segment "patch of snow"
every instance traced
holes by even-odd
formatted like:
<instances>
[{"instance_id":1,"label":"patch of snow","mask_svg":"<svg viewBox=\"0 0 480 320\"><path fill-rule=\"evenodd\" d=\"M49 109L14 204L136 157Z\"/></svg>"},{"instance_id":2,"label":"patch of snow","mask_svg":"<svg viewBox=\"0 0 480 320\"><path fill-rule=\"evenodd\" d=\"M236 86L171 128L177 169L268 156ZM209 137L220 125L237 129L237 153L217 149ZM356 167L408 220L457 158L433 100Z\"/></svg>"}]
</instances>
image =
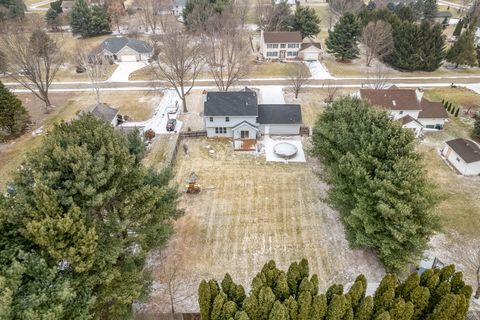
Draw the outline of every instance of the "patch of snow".
<instances>
[{"instance_id":1,"label":"patch of snow","mask_svg":"<svg viewBox=\"0 0 480 320\"><path fill-rule=\"evenodd\" d=\"M310 71L311 75L311 79L333 79L333 78L326 68L323 66L321 62L317 60L318 61L306 61L304 62L308 67Z\"/></svg>"},{"instance_id":2,"label":"patch of snow","mask_svg":"<svg viewBox=\"0 0 480 320\"><path fill-rule=\"evenodd\" d=\"M138 61L140 62L115 62L118 66L115 70L111 76L107 81L112 82L128 82L129 80L129 75L134 72L147 66L147 63L143 61Z\"/></svg>"},{"instance_id":3,"label":"patch of snow","mask_svg":"<svg viewBox=\"0 0 480 320\"><path fill-rule=\"evenodd\" d=\"M264 148L266 159L266 161L273 162L282 162L286 163L291 162L306 162L305 156L302 144L302 142L299 137L296 140L295 137L290 137L287 139L273 139L269 137L265 137L263 142L264 144ZM287 160L278 156L274 151L274 147L280 142L285 142L289 143L293 145L297 148L297 154L292 158Z\"/></svg>"},{"instance_id":4,"label":"patch of snow","mask_svg":"<svg viewBox=\"0 0 480 320\"><path fill-rule=\"evenodd\" d=\"M473 91L478 94L480 94L480 84L467 84L466 87L467 88Z\"/></svg>"},{"instance_id":5,"label":"patch of snow","mask_svg":"<svg viewBox=\"0 0 480 320\"><path fill-rule=\"evenodd\" d=\"M449 25L454 25L458 24L459 20L460 19L455 18L451 18L449 21Z\"/></svg>"},{"instance_id":6,"label":"patch of snow","mask_svg":"<svg viewBox=\"0 0 480 320\"><path fill-rule=\"evenodd\" d=\"M259 103L264 104L285 104L285 102L283 92L283 86L259 86Z\"/></svg>"}]
</instances>

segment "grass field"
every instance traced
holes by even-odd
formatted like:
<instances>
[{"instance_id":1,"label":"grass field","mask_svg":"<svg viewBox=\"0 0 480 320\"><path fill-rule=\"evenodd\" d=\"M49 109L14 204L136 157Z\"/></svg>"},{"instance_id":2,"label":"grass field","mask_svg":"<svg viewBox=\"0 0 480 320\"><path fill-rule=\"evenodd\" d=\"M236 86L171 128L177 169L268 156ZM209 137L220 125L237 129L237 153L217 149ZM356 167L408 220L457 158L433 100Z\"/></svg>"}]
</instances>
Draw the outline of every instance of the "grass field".
<instances>
[{"instance_id":1,"label":"grass field","mask_svg":"<svg viewBox=\"0 0 480 320\"><path fill-rule=\"evenodd\" d=\"M326 187L317 174L321 172L320 164L310 159L308 164L278 164L266 163L263 154L257 157L245 153L233 152L230 141L198 139L183 140L188 144L189 155L184 157L183 150L179 151L175 168L175 179L182 193L186 178L193 170L199 177L202 190L198 195L182 194L179 205L185 209L185 214L175 225L176 233L171 243L183 260L179 263L190 282L189 289L192 297L176 306L179 311L196 310L196 290L201 279L211 277L220 278L228 271L235 280L249 288L250 280L268 260L274 259L281 268L286 268L292 261L307 257L310 261L311 271L319 274L321 290L334 282L346 283L353 280L355 274L363 273L372 281L378 280L384 272L376 259L370 252L349 249L345 239L342 225L337 214L322 201ZM150 298L149 308L151 312L158 311L155 301L159 301L158 291L154 291ZM153 267L154 279L158 281L160 275L156 273L157 267ZM153 261L152 266L157 266L168 261ZM154 287L160 284L154 281Z\"/></svg>"}]
</instances>

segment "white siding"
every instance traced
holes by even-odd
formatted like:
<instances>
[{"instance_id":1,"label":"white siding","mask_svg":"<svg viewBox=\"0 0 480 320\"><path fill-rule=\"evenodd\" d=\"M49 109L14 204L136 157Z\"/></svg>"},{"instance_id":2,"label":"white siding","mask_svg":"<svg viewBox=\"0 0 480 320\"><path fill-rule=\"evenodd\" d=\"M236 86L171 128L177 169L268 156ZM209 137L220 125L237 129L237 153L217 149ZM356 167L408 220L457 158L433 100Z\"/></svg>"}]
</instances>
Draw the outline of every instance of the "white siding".
<instances>
[{"instance_id":1,"label":"white siding","mask_svg":"<svg viewBox=\"0 0 480 320\"><path fill-rule=\"evenodd\" d=\"M214 121L210 122L210 117L205 116L204 119L208 137L228 137L233 138L233 134L231 128L244 121L251 123L252 125L256 125L256 116L248 117L229 117L229 121L225 121L227 117L212 117ZM218 127L223 127L227 128L227 134L216 134L214 129Z\"/></svg>"},{"instance_id":2,"label":"white siding","mask_svg":"<svg viewBox=\"0 0 480 320\"><path fill-rule=\"evenodd\" d=\"M260 132L265 135L265 127L267 126L269 127L268 134L275 135L298 135L300 131L300 124L269 124L265 125L260 125Z\"/></svg>"},{"instance_id":3,"label":"white siding","mask_svg":"<svg viewBox=\"0 0 480 320\"><path fill-rule=\"evenodd\" d=\"M431 129L435 129L435 126L440 125L443 129L443 127L445 124L445 119L433 118L421 118L417 120L423 125L423 126L427 128L427 126L433 126L433 128L428 128Z\"/></svg>"},{"instance_id":4,"label":"white siding","mask_svg":"<svg viewBox=\"0 0 480 320\"><path fill-rule=\"evenodd\" d=\"M239 126L233 130L233 138L236 139L242 139L241 135L241 131L248 131L249 133L249 135L247 139L256 139L257 137L257 130L256 130L248 125L244 124Z\"/></svg>"},{"instance_id":5,"label":"white siding","mask_svg":"<svg viewBox=\"0 0 480 320\"><path fill-rule=\"evenodd\" d=\"M414 121L407 123L402 126L403 128L413 130L416 138L418 138L422 132L423 130L422 126Z\"/></svg>"},{"instance_id":6,"label":"white siding","mask_svg":"<svg viewBox=\"0 0 480 320\"><path fill-rule=\"evenodd\" d=\"M467 164L458 154L447 145L443 151L443 154L448 160L461 174L466 175L476 175L480 174L480 161L475 162Z\"/></svg>"}]
</instances>

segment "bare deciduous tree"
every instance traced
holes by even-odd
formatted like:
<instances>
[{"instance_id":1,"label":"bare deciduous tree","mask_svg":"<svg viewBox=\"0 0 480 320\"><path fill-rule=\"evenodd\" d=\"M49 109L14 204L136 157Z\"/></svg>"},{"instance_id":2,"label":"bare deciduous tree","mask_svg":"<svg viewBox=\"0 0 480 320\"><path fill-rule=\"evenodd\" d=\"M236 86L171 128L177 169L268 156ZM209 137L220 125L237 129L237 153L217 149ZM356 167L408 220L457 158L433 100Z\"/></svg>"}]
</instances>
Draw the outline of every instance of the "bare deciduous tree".
<instances>
[{"instance_id":1,"label":"bare deciduous tree","mask_svg":"<svg viewBox=\"0 0 480 320\"><path fill-rule=\"evenodd\" d=\"M169 14L173 8L171 0L136 0L136 5L140 8L139 15L142 23L146 30L150 29L154 35L159 24L164 32L166 31Z\"/></svg>"},{"instance_id":2,"label":"bare deciduous tree","mask_svg":"<svg viewBox=\"0 0 480 320\"><path fill-rule=\"evenodd\" d=\"M100 83L104 82L104 81L108 74L108 61L101 52L90 51L79 47L77 47L77 54L76 59L78 67L83 68L88 76L93 88L96 95L96 100L98 105L100 102L100 94L101 88Z\"/></svg>"},{"instance_id":3,"label":"bare deciduous tree","mask_svg":"<svg viewBox=\"0 0 480 320\"><path fill-rule=\"evenodd\" d=\"M151 74L158 80L165 80L175 89L183 104L183 112L188 112L186 101L186 97L193 87L198 76L202 69L204 62L202 46L198 40L184 32L178 32L171 30L167 30L167 32L162 38L161 45L157 49L159 53L158 58L150 66Z\"/></svg>"},{"instance_id":4,"label":"bare deciduous tree","mask_svg":"<svg viewBox=\"0 0 480 320\"><path fill-rule=\"evenodd\" d=\"M235 12L235 14L238 18L242 29L244 29L244 28L246 21L249 8L249 1L247 0L235 0L235 1L233 5Z\"/></svg>"},{"instance_id":5,"label":"bare deciduous tree","mask_svg":"<svg viewBox=\"0 0 480 320\"><path fill-rule=\"evenodd\" d=\"M343 15L348 11L355 12L361 8L364 4L363 1L357 0L328 0L329 10L329 29L331 29L336 20Z\"/></svg>"},{"instance_id":6,"label":"bare deciduous tree","mask_svg":"<svg viewBox=\"0 0 480 320\"><path fill-rule=\"evenodd\" d=\"M256 21L260 29L266 31L283 31L286 27L287 20L291 17L291 10L289 6L286 2L281 2L274 5L271 1L263 0L257 0L256 5Z\"/></svg>"},{"instance_id":7,"label":"bare deciduous tree","mask_svg":"<svg viewBox=\"0 0 480 320\"><path fill-rule=\"evenodd\" d=\"M118 32L120 33L120 22L121 18L125 15L125 9L123 5L124 4L117 1L113 1L108 5L107 12L110 18L112 25L116 27Z\"/></svg>"},{"instance_id":8,"label":"bare deciduous tree","mask_svg":"<svg viewBox=\"0 0 480 320\"><path fill-rule=\"evenodd\" d=\"M385 89L388 87L389 83L390 73L388 69L383 65L382 64L378 64L375 68L375 70L367 72L367 85L369 88L376 89Z\"/></svg>"},{"instance_id":9,"label":"bare deciduous tree","mask_svg":"<svg viewBox=\"0 0 480 320\"><path fill-rule=\"evenodd\" d=\"M260 30L265 30L266 26L269 24L269 20L271 15L271 13L273 10L273 5L272 1L264 0L257 0L255 6L256 22Z\"/></svg>"},{"instance_id":10,"label":"bare deciduous tree","mask_svg":"<svg viewBox=\"0 0 480 320\"><path fill-rule=\"evenodd\" d=\"M213 20L209 23L209 30L205 39L205 61L209 68L209 71L220 91L226 91L240 79L248 74L250 58L249 48L246 34L242 31L237 30L238 22L238 18L233 8L226 8L221 14L217 14Z\"/></svg>"},{"instance_id":11,"label":"bare deciduous tree","mask_svg":"<svg viewBox=\"0 0 480 320\"><path fill-rule=\"evenodd\" d=\"M335 98L338 93L339 89L335 84L330 81L328 81L326 87L327 94L324 100L325 103L332 103L335 99Z\"/></svg>"},{"instance_id":12,"label":"bare deciduous tree","mask_svg":"<svg viewBox=\"0 0 480 320\"><path fill-rule=\"evenodd\" d=\"M64 55L61 50L61 46L57 37L52 37L40 30L34 32L30 35L12 30L1 34L0 39L2 50L6 54L8 63L8 68L12 76L17 82L30 91L42 101L45 105L45 112L48 113L51 107L51 103L49 97L49 89L60 67L64 61Z\"/></svg>"},{"instance_id":13,"label":"bare deciduous tree","mask_svg":"<svg viewBox=\"0 0 480 320\"><path fill-rule=\"evenodd\" d=\"M369 22L364 28L362 34L362 42L366 48L366 66L370 66L371 63L374 57L378 58L379 60L387 55L392 51L393 47L393 42L392 29L390 24L386 22L381 20Z\"/></svg>"},{"instance_id":14,"label":"bare deciduous tree","mask_svg":"<svg viewBox=\"0 0 480 320\"><path fill-rule=\"evenodd\" d=\"M308 70L304 64L300 63L293 63L289 69L288 76L289 88L294 94L297 99L300 92L308 82L309 78L309 74Z\"/></svg>"}]
</instances>

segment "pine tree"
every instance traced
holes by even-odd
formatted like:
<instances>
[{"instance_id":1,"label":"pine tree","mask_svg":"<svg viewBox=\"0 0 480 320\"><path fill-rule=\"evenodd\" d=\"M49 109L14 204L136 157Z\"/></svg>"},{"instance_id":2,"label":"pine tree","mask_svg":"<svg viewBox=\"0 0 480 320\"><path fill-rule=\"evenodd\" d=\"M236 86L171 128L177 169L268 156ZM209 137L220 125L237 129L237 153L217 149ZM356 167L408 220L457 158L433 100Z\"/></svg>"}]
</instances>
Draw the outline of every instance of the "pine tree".
<instances>
[{"instance_id":1,"label":"pine tree","mask_svg":"<svg viewBox=\"0 0 480 320\"><path fill-rule=\"evenodd\" d=\"M361 31L361 25L353 13L347 12L340 19L336 24L333 31L329 30L329 34L326 41L327 51L343 61L358 58L359 52L358 45L358 41Z\"/></svg>"},{"instance_id":2,"label":"pine tree","mask_svg":"<svg viewBox=\"0 0 480 320\"><path fill-rule=\"evenodd\" d=\"M457 107L457 108L454 115L456 117L458 117L459 113L460 107Z\"/></svg>"},{"instance_id":3,"label":"pine tree","mask_svg":"<svg viewBox=\"0 0 480 320\"><path fill-rule=\"evenodd\" d=\"M2 82L0 82L0 142L7 138L18 134L22 132L26 125L28 120L28 114L25 108L20 100L4 86Z\"/></svg>"},{"instance_id":4,"label":"pine tree","mask_svg":"<svg viewBox=\"0 0 480 320\"><path fill-rule=\"evenodd\" d=\"M427 71L434 71L440 67L445 57L445 37L443 34L443 29L441 25L436 23L431 25L428 21L424 21L420 26L420 29L422 48L421 54L423 58L423 63L422 70Z\"/></svg>"},{"instance_id":5,"label":"pine tree","mask_svg":"<svg viewBox=\"0 0 480 320\"><path fill-rule=\"evenodd\" d=\"M288 313L286 307L281 303L277 300L274 304L269 316L268 320L289 320Z\"/></svg>"},{"instance_id":6,"label":"pine tree","mask_svg":"<svg viewBox=\"0 0 480 320\"><path fill-rule=\"evenodd\" d=\"M88 6L85 0L75 0L74 5L70 13L70 24L72 32L74 35L78 34L84 36L88 35L88 33L91 17L91 11Z\"/></svg>"},{"instance_id":7,"label":"pine tree","mask_svg":"<svg viewBox=\"0 0 480 320\"><path fill-rule=\"evenodd\" d=\"M111 32L110 27L110 23L109 18L106 11L103 7L97 6L93 6L91 9L91 13L89 22L88 27L88 31L87 36L94 36L106 34Z\"/></svg>"},{"instance_id":8,"label":"pine tree","mask_svg":"<svg viewBox=\"0 0 480 320\"><path fill-rule=\"evenodd\" d=\"M423 15L425 19L433 20L434 19L437 12L438 11L437 0L424 0L423 5L424 6L423 11Z\"/></svg>"},{"instance_id":9,"label":"pine tree","mask_svg":"<svg viewBox=\"0 0 480 320\"><path fill-rule=\"evenodd\" d=\"M355 319L358 320L369 320L372 318L374 310L374 305L373 298L369 296L364 299L355 312Z\"/></svg>"},{"instance_id":10,"label":"pine tree","mask_svg":"<svg viewBox=\"0 0 480 320\"><path fill-rule=\"evenodd\" d=\"M424 173L421 157L415 150L413 137L394 122L386 111L370 107L368 103L354 98L344 98L336 101L321 115L315 126L313 138L313 153L322 159L326 166L327 178L330 184L328 197L342 215L348 240L354 246L373 248L379 253L379 257L388 269L394 270L401 269L421 256L429 237L438 227L436 217L431 213L436 198L433 189ZM410 180L407 184L414 184L415 188L407 187L405 179ZM394 148L385 148L384 145L395 146ZM364 127L367 122L371 124L369 128ZM402 182L398 180L401 176Z\"/></svg>"},{"instance_id":11,"label":"pine tree","mask_svg":"<svg viewBox=\"0 0 480 320\"><path fill-rule=\"evenodd\" d=\"M320 26L319 28L320 20L318 16L317 16L316 12L313 8L301 6L295 12L291 21L290 27L292 31L298 31L302 34L302 39L308 37L315 37L320 31Z\"/></svg>"},{"instance_id":12,"label":"pine tree","mask_svg":"<svg viewBox=\"0 0 480 320\"><path fill-rule=\"evenodd\" d=\"M447 53L446 58L447 61L454 64L457 68L460 65L476 66L478 63L477 55L475 45L475 39L476 23L477 19L474 20L469 26L466 31L460 34L454 44L450 48Z\"/></svg>"},{"instance_id":13,"label":"pine tree","mask_svg":"<svg viewBox=\"0 0 480 320\"><path fill-rule=\"evenodd\" d=\"M149 276L143 271L146 252L165 243L171 233L170 220L180 214L175 205L177 198L176 191L165 184L161 186L146 184L148 171L136 162L126 145L125 137L110 125L89 115L70 122L57 124L45 137L40 147L29 155L11 184L15 191L15 196L8 196L0 201L1 217L9 215L9 223L0 222L0 242L4 244L0 249L0 276L4 275L5 270L18 262L25 267L25 272L20 275L21 286L17 286L12 294L13 318L39 319L46 318L62 319L109 318L125 318L131 316L133 302L149 291ZM25 299L32 301L28 306L24 304ZM136 250L131 250L134 243Z\"/></svg>"},{"instance_id":14,"label":"pine tree","mask_svg":"<svg viewBox=\"0 0 480 320\"><path fill-rule=\"evenodd\" d=\"M473 136L475 138L480 138L480 116L477 116L474 123Z\"/></svg>"},{"instance_id":15,"label":"pine tree","mask_svg":"<svg viewBox=\"0 0 480 320\"><path fill-rule=\"evenodd\" d=\"M463 24L463 19L460 19L455 28L453 34L454 37L458 37L461 33L463 28L464 22Z\"/></svg>"}]
</instances>

